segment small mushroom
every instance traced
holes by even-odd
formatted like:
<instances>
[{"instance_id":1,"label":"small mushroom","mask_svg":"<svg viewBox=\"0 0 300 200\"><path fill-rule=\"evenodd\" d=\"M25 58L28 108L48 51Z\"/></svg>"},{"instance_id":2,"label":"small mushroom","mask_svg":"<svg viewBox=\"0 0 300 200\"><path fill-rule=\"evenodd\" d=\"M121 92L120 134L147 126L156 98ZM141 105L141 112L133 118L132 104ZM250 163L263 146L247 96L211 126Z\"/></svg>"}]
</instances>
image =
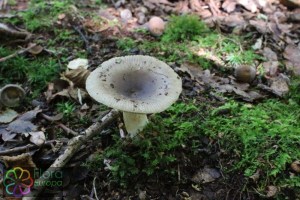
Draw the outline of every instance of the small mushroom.
<instances>
[{"instance_id":1,"label":"small mushroom","mask_svg":"<svg viewBox=\"0 0 300 200\"><path fill-rule=\"evenodd\" d=\"M132 138L140 131L141 131L148 122L147 116L146 114L162 112L175 102L178 98L182 90L182 84L181 79L174 71L174 70L165 63L155 58L148 56L137 55L133 56L117 57L105 62L88 76L86 83L86 88L91 97L97 101L113 108L123 111L123 116L126 129Z\"/></svg>"},{"instance_id":2,"label":"small mushroom","mask_svg":"<svg viewBox=\"0 0 300 200\"><path fill-rule=\"evenodd\" d=\"M29 43L28 47L33 47L29 49L28 52L34 55L38 55L39 54L43 51L43 47L39 45L37 45L33 43Z\"/></svg>"},{"instance_id":3,"label":"small mushroom","mask_svg":"<svg viewBox=\"0 0 300 200\"><path fill-rule=\"evenodd\" d=\"M22 99L25 97L25 92L23 88L17 85L13 84L9 84L5 86L0 90L0 103L5 106L8 107L17 107Z\"/></svg>"},{"instance_id":4,"label":"small mushroom","mask_svg":"<svg viewBox=\"0 0 300 200\"><path fill-rule=\"evenodd\" d=\"M236 79L240 82L246 83L250 83L254 80L256 76L256 72L255 68L249 66L243 65L244 66L239 66L235 68L234 75Z\"/></svg>"},{"instance_id":5,"label":"small mushroom","mask_svg":"<svg viewBox=\"0 0 300 200\"><path fill-rule=\"evenodd\" d=\"M155 36L159 36L163 34L165 27L165 22L159 17L155 16L153 17L152 17L149 21L148 25L150 33Z\"/></svg>"}]
</instances>

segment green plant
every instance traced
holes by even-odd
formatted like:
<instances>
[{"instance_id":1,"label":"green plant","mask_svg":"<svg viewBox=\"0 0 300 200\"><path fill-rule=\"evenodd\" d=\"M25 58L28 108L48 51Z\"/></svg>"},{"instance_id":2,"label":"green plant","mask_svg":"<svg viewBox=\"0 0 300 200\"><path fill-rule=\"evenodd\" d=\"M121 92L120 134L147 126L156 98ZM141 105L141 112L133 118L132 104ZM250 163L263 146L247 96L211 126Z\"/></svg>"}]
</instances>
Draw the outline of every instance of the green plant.
<instances>
[{"instance_id":1,"label":"green plant","mask_svg":"<svg viewBox=\"0 0 300 200\"><path fill-rule=\"evenodd\" d=\"M47 82L51 81L54 77L58 75L59 67L57 61L50 57L45 57L47 58L41 57L32 59L26 58L22 56L17 56L13 59L10 59L6 61L1 63L0 72L2 76L0 78L0 84L5 84L14 82L15 83L23 83L23 81L27 79L29 83L32 88L32 91L41 91L41 89L45 88ZM10 55L13 51L6 48L0 48L0 57Z\"/></svg>"},{"instance_id":2,"label":"green plant","mask_svg":"<svg viewBox=\"0 0 300 200\"><path fill-rule=\"evenodd\" d=\"M197 16L193 15L184 15L180 16L172 16L167 26L164 34L162 38L162 40L168 42L173 41L192 40L197 36L208 31L207 27Z\"/></svg>"},{"instance_id":3,"label":"green plant","mask_svg":"<svg viewBox=\"0 0 300 200\"><path fill-rule=\"evenodd\" d=\"M30 31L34 31L40 29L49 27L57 20L57 16L59 13L63 13L68 12L71 1L69 0L64 0L60 1L56 0L47 2L47 1L32 0L30 3L29 8L25 11L21 13L20 14L20 18L17 19L9 22L14 23L24 23L26 28Z\"/></svg>"},{"instance_id":4,"label":"green plant","mask_svg":"<svg viewBox=\"0 0 300 200\"><path fill-rule=\"evenodd\" d=\"M135 47L136 47L137 43L136 41L128 37L124 37L126 38L119 39L117 42L117 47L122 50L126 52L128 52Z\"/></svg>"},{"instance_id":5,"label":"green plant","mask_svg":"<svg viewBox=\"0 0 300 200\"><path fill-rule=\"evenodd\" d=\"M102 155L92 162L86 164L91 167L103 165L104 160L110 160L112 161L109 166L110 172L110 180L119 184L125 187L140 180L136 179L141 176L145 176L150 177L154 175L161 175L166 174L170 175L171 179L176 180L177 162L177 157L176 152L181 152L185 142L189 142L189 137L197 132L197 114L198 108L191 104L178 103L174 105L164 113L164 117L157 115L152 121L146 129L139 134L139 138L135 138L123 140L116 135L113 138L115 143L105 149ZM190 116L190 121L185 121L184 116Z\"/></svg>"},{"instance_id":6,"label":"green plant","mask_svg":"<svg viewBox=\"0 0 300 200\"><path fill-rule=\"evenodd\" d=\"M75 110L75 104L70 102L61 102L63 103L58 103L56 104L57 110L58 112L63 113L64 117L69 118L70 118Z\"/></svg>"},{"instance_id":7,"label":"green plant","mask_svg":"<svg viewBox=\"0 0 300 200\"><path fill-rule=\"evenodd\" d=\"M229 171L244 171L245 176L249 177L260 170L261 175L258 181L258 188L264 188L269 185L275 185L279 187L300 187L300 178L289 176L286 171L291 162L300 159L299 143L300 141L300 126L299 122L300 118L299 105L292 100L285 103L274 100L269 100L255 106L233 102L228 103L214 111L202 126L203 132L212 137L219 140L221 147L226 150L227 154L232 154L231 158L235 158L233 165L226 166ZM231 111L225 116L221 116L217 114L219 110L225 109Z\"/></svg>"}]
</instances>

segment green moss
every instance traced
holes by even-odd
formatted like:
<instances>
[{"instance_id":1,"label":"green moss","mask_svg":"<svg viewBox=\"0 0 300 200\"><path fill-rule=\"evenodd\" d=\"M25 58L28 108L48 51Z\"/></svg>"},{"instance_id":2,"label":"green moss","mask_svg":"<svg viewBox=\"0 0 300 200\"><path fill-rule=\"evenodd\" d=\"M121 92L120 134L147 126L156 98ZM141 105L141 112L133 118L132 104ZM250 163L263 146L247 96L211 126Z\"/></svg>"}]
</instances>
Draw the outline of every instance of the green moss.
<instances>
[{"instance_id":1,"label":"green moss","mask_svg":"<svg viewBox=\"0 0 300 200\"><path fill-rule=\"evenodd\" d=\"M88 166L93 169L98 169L100 164L103 168L103 163L104 159L110 159L115 161L111 165L110 181L117 183L125 187L135 184L140 180L136 179L141 176L150 177L154 175L158 176L167 174L171 181L176 181L177 176L178 156L176 153L182 151L185 144L191 141L188 139L193 135L197 134L196 130L197 122L197 113L199 109L195 105L179 103L174 105L164 113L164 117L157 115L143 132L140 133L136 138L123 140L119 138L118 134L114 136L114 144L108 147L104 151L104 153L91 162L87 163ZM187 121L181 116L189 116L189 121ZM196 149L190 148L189 151L192 151Z\"/></svg>"},{"instance_id":2,"label":"green moss","mask_svg":"<svg viewBox=\"0 0 300 200\"><path fill-rule=\"evenodd\" d=\"M11 83L18 83L22 84L28 82L31 87L31 91L38 94L42 89L46 87L47 82L48 82L58 75L59 70L59 66L56 60L50 57L27 58L22 56L17 56L12 59L8 59L7 61L1 63L0 74L1 74L0 79L0 85ZM6 48L0 47L0 57L4 57L13 53L13 51Z\"/></svg>"},{"instance_id":3,"label":"green moss","mask_svg":"<svg viewBox=\"0 0 300 200\"><path fill-rule=\"evenodd\" d=\"M167 42L174 41L192 40L197 36L208 31L207 27L197 16L193 15L184 15L180 16L172 16L170 19L169 23L168 23L164 34L162 38L162 40Z\"/></svg>"},{"instance_id":4,"label":"green moss","mask_svg":"<svg viewBox=\"0 0 300 200\"><path fill-rule=\"evenodd\" d=\"M26 29L30 31L35 31L39 29L44 29L48 28L53 25L53 24L57 19L58 14L68 12L69 8L69 5L71 5L71 1L70 0L66 0L58 1L59 0L49 1L31 0L29 4L28 9L25 11L20 13L20 18L17 18L13 20L9 20L10 23L16 24L20 24L20 23L24 24Z\"/></svg>"},{"instance_id":5,"label":"green moss","mask_svg":"<svg viewBox=\"0 0 300 200\"><path fill-rule=\"evenodd\" d=\"M208 118L206 122L202 124L202 128L206 134L216 139L220 142L221 146L231 158L235 158L235 163L226 167L230 171L243 171L245 176L249 177L255 174L255 172L260 171L260 177L258 181L258 188L261 188L263 193L267 185L274 185L279 187L300 188L300 178L296 176L293 177L288 175L289 165L294 161L300 159L300 153L299 149L300 139L300 113L299 104L291 100L287 102L280 102L276 100L269 100L255 106L251 105L232 102L227 103L213 112ZM230 113L224 116L216 114L219 110L230 109Z\"/></svg>"}]
</instances>

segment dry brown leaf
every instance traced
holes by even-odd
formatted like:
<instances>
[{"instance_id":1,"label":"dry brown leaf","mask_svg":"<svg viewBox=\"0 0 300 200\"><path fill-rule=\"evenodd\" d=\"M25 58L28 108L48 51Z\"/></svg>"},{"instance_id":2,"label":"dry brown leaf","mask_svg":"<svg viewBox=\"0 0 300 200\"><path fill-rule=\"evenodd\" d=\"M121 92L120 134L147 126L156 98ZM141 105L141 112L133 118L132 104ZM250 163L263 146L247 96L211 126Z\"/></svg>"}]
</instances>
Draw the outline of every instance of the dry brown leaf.
<instances>
[{"instance_id":1,"label":"dry brown leaf","mask_svg":"<svg viewBox=\"0 0 300 200\"><path fill-rule=\"evenodd\" d=\"M294 161L291 165L292 170L297 173L300 173L300 161Z\"/></svg>"},{"instance_id":2,"label":"dry brown leaf","mask_svg":"<svg viewBox=\"0 0 300 200\"><path fill-rule=\"evenodd\" d=\"M251 0L237 0L238 4L242 5L244 7L248 10L252 12L253 13L257 12L258 10L257 6L255 1Z\"/></svg>"},{"instance_id":3,"label":"dry brown leaf","mask_svg":"<svg viewBox=\"0 0 300 200\"><path fill-rule=\"evenodd\" d=\"M63 74L61 75L68 79L72 82L73 82L74 86L81 87L81 88L85 88L85 84L86 80L90 73L90 71L86 69L80 68L72 70L66 72Z\"/></svg>"},{"instance_id":4,"label":"dry brown leaf","mask_svg":"<svg viewBox=\"0 0 300 200\"><path fill-rule=\"evenodd\" d=\"M278 190L276 186L268 186L267 189L267 195L265 196L269 197L273 197L277 194Z\"/></svg>"},{"instance_id":5,"label":"dry brown leaf","mask_svg":"<svg viewBox=\"0 0 300 200\"><path fill-rule=\"evenodd\" d=\"M219 178L220 177L220 173L217 169L213 168L204 167L203 169L198 170L198 172L196 172L192 178L192 181L199 184L204 183L212 182Z\"/></svg>"},{"instance_id":6,"label":"dry brown leaf","mask_svg":"<svg viewBox=\"0 0 300 200\"><path fill-rule=\"evenodd\" d=\"M0 110L0 123L8 123L10 122L18 116L18 113L15 111L11 109L8 108L4 110Z\"/></svg>"},{"instance_id":7,"label":"dry brown leaf","mask_svg":"<svg viewBox=\"0 0 300 200\"><path fill-rule=\"evenodd\" d=\"M268 59L268 61L276 61L278 60L277 55L276 53L269 48L267 47L266 46L263 50L263 52L262 52L264 57Z\"/></svg>"},{"instance_id":8,"label":"dry brown leaf","mask_svg":"<svg viewBox=\"0 0 300 200\"><path fill-rule=\"evenodd\" d=\"M0 160L2 160L7 168L19 167L26 168L32 168L36 167L35 163L34 163L30 154L29 153L25 153L15 156L0 156Z\"/></svg>"},{"instance_id":9,"label":"dry brown leaf","mask_svg":"<svg viewBox=\"0 0 300 200\"><path fill-rule=\"evenodd\" d=\"M223 4L222 3L222 8L228 13L229 13L233 12L236 8L236 4L237 4L236 0L225 0Z\"/></svg>"},{"instance_id":10,"label":"dry brown leaf","mask_svg":"<svg viewBox=\"0 0 300 200\"><path fill-rule=\"evenodd\" d=\"M283 55L291 64L292 65L292 69L296 75L300 75L300 48L295 45L291 45L290 43L285 49Z\"/></svg>"}]
</instances>

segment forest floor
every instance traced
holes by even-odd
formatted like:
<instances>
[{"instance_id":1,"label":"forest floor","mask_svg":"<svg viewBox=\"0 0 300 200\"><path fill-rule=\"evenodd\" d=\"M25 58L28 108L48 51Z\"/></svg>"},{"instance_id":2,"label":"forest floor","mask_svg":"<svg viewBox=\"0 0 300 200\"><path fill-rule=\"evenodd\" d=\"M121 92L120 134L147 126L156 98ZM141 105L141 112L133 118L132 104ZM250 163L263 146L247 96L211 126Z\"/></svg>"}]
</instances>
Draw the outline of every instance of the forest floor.
<instances>
[{"instance_id":1,"label":"forest floor","mask_svg":"<svg viewBox=\"0 0 300 200\"><path fill-rule=\"evenodd\" d=\"M24 89L25 98L19 102L18 95L23 95L21 89L4 94L4 88L0 93L0 180L0 198L20 199L24 193L15 195L14 186L7 184L9 171L17 168L35 173L37 169L44 171L69 150L72 139L81 135L92 125L102 119L111 109L93 100L85 90L85 81L88 74L110 58L129 55L150 55L167 63L182 78L183 90L178 101L164 112L149 116L150 124L133 139L127 135L121 116L117 117L104 129L91 139L83 143L58 170L63 175L48 181L49 185L41 186L40 199L52 199L59 197L66 199L183 199L188 200L245 199L300 199L300 26L300 1L250 1L232 0L218 1L184 0L180 1L156 0L139 1L63 0L0 0L0 85L2 89L9 84L17 84ZM152 30L148 22L154 16L163 18L165 26L162 34ZM78 58L87 59L86 68L71 69L70 62ZM7 98L16 98L19 106L9 105ZM37 189L36 183L27 187L32 193ZM40 178L34 174L33 179Z\"/></svg>"}]
</instances>

